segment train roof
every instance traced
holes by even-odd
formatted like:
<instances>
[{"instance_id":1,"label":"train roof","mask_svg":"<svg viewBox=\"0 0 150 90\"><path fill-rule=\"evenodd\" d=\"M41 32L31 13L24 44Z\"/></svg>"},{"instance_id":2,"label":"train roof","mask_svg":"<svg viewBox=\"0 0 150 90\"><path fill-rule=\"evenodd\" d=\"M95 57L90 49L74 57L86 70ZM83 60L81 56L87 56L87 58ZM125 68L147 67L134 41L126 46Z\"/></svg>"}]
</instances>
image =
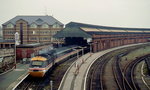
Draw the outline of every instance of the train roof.
<instances>
[{"instance_id":1,"label":"train roof","mask_svg":"<svg viewBox=\"0 0 150 90\"><path fill-rule=\"evenodd\" d=\"M43 52L38 55L39 56L44 56L48 55L57 54L69 49L74 48L80 47L76 45L70 45L72 46L67 46L63 47L55 48L46 52Z\"/></svg>"},{"instance_id":2,"label":"train roof","mask_svg":"<svg viewBox=\"0 0 150 90\"><path fill-rule=\"evenodd\" d=\"M63 51L67 49L76 48L80 46L76 45L69 45L71 46L68 46L57 48L54 49L56 52L57 53L61 51Z\"/></svg>"}]
</instances>

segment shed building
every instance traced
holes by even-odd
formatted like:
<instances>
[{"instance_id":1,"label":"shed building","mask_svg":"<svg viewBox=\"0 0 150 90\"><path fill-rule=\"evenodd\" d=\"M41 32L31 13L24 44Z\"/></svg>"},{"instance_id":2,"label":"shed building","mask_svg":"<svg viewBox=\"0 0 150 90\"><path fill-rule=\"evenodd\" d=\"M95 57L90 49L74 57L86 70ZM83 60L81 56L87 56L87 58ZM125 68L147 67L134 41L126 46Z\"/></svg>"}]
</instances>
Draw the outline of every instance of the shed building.
<instances>
[{"instance_id":1,"label":"shed building","mask_svg":"<svg viewBox=\"0 0 150 90\"><path fill-rule=\"evenodd\" d=\"M65 40L65 44L71 45L69 44L86 45L90 45L92 47L92 51L95 52L102 50L107 49L114 47L115 47L128 44L141 43L148 42L150 37L150 29L148 28L131 28L113 27L103 26L87 24L74 22L71 22L67 24L66 27L55 35L54 34L54 38L63 38Z\"/></svg>"}]
</instances>

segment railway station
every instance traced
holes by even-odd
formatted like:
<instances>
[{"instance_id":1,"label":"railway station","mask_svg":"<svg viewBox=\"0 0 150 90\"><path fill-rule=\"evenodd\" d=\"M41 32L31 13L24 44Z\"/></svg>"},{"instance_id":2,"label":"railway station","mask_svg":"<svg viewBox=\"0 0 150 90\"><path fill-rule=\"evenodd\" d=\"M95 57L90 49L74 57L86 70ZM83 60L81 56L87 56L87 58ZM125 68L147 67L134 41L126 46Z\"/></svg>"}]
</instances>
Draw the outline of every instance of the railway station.
<instances>
[{"instance_id":1,"label":"railway station","mask_svg":"<svg viewBox=\"0 0 150 90\"><path fill-rule=\"evenodd\" d=\"M61 30L52 37L59 40L57 44L62 44L67 47L59 51L59 47L57 52L46 52L49 50L53 49L52 47L52 43L43 43L25 44L17 45L16 48L16 52L17 60L21 60L25 58L29 58L31 61L30 60L30 65L28 64L18 64L16 69L13 68L12 70L1 75L0 73L0 77L1 83L0 87L10 89L22 89L23 84L21 83L27 83L30 87L30 83L32 88L37 85L32 85L32 82L28 82L31 79L27 77L29 76L31 72L33 76L41 76L37 74L42 73L41 77L48 76L50 75L45 75L45 72L50 73L46 70L49 70L51 68L55 67L55 62L57 68L57 64L65 63L66 62L67 63L59 67L60 72L56 70L57 74L52 77L59 77L55 80L53 80L54 84L58 84L60 85L56 85L55 89L62 90L69 90L75 88L73 89L80 90L92 90L86 88L91 87L93 86L90 86L88 80L90 69L92 66L101 65L101 63L96 65L93 63L100 58L104 58L102 57L109 54L108 53L128 47L136 47L141 48L145 47L149 45L150 33L150 29L142 28L127 28L115 27L103 26L87 24L74 22L71 22L67 24L65 28ZM1 48L5 47L14 48L14 42L7 43L1 42ZM139 56L145 55L149 52L148 48L145 54L144 50L143 53L133 57L133 58L137 58ZM125 52L121 52L121 55L123 55L132 51L126 49ZM84 53L84 48L88 48L88 53ZM44 88L39 85L35 88ZM102 59L104 62L108 60L112 60L110 58L106 60ZM128 59L124 59L124 58L128 58L127 56L123 58L123 62L124 61ZM24 86L24 88L29 89L31 89L27 86ZM43 81L39 79L38 79L37 83ZM97 72L95 68L93 72ZM13 79L10 77L7 76L11 76L12 74ZM92 80L94 76L90 78L92 82ZM134 51L136 49L130 49ZM69 47L69 46L73 46L74 47ZM102 71L102 69L99 70ZM141 46L144 45L146 46ZM144 49L139 49L142 50ZM74 58L76 59L71 59ZM118 65L113 65L116 66Z\"/></svg>"},{"instance_id":2,"label":"railway station","mask_svg":"<svg viewBox=\"0 0 150 90\"><path fill-rule=\"evenodd\" d=\"M95 52L96 52L107 49L115 47L129 44L140 43L148 42L150 37L150 29L142 28L125 28L117 27L101 26L88 24L73 22L71 22L67 24L66 27L55 35L54 34L54 38L63 38L65 42L65 44L72 45L70 44L84 45L82 46L87 45L92 47L92 51Z\"/></svg>"},{"instance_id":3,"label":"railway station","mask_svg":"<svg viewBox=\"0 0 150 90\"><path fill-rule=\"evenodd\" d=\"M0 23L0 90L150 90L150 14L149 10L150 6L150 0L79 0L40 0L1 0L0 7L1 12Z\"/></svg>"}]
</instances>

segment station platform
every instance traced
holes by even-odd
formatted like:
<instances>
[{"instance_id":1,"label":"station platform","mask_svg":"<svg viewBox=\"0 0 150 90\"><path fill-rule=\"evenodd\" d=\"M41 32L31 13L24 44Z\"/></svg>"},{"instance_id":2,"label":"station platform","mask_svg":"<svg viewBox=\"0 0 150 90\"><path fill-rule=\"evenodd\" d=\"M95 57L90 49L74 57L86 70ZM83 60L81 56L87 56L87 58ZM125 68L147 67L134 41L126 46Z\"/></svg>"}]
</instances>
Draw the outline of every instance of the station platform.
<instances>
[{"instance_id":1,"label":"station platform","mask_svg":"<svg viewBox=\"0 0 150 90\"><path fill-rule=\"evenodd\" d=\"M12 90L16 88L14 87L22 81L22 80L28 76L28 66L30 65L26 64L19 64L21 63L17 64L17 65L16 69L12 69L12 70L6 73L0 75L0 90Z\"/></svg>"},{"instance_id":2,"label":"station platform","mask_svg":"<svg viewBox=\"0 0 150 90\"><path fill-rule=\"evenodd\" d=\"M134 44L122 46L109 49L105 50L95 53L89 53L84 55L75 61L78 63L74 63L68 70L63 78L59 87L58 90L87 90L85 89L86 84L85 82L87 81L85 81L87 74L88 70L94 61L105 54L111 51L112 51L126 47L130 47L131 46L143 44L144 43L140 43L138 44ZM86 57L86 61L85 59ZM83 61L84 59L84 63Z\"/></svg>"}]
</instances>

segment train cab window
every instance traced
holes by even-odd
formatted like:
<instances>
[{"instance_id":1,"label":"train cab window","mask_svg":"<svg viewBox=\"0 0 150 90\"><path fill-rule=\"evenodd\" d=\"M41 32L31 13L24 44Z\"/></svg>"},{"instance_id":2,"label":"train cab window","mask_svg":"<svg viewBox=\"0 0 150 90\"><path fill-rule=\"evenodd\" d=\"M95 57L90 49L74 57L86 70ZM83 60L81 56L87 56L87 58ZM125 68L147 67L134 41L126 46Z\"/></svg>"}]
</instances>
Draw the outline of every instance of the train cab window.
<instances>
[{"instance_id":1,"label":"train cab window","mask_svg":"<svg viewBox=\"0 0 150 90\"><path fill-rule=\"evenodd\" d=\"M32 61L30 66L33 67L42 67L43 65L43 61Z\"/></svg>"},{"instance_id":2,"label":"train cab window","mask_svg":"<svg viewBox=\"0 0 150 90\"><path fill-rule=\"evenodd\" d=\"M48 65L48 61L44 61L46 62L43 62L43 67L46 67Z\"/></svg>"}]
</instances>

